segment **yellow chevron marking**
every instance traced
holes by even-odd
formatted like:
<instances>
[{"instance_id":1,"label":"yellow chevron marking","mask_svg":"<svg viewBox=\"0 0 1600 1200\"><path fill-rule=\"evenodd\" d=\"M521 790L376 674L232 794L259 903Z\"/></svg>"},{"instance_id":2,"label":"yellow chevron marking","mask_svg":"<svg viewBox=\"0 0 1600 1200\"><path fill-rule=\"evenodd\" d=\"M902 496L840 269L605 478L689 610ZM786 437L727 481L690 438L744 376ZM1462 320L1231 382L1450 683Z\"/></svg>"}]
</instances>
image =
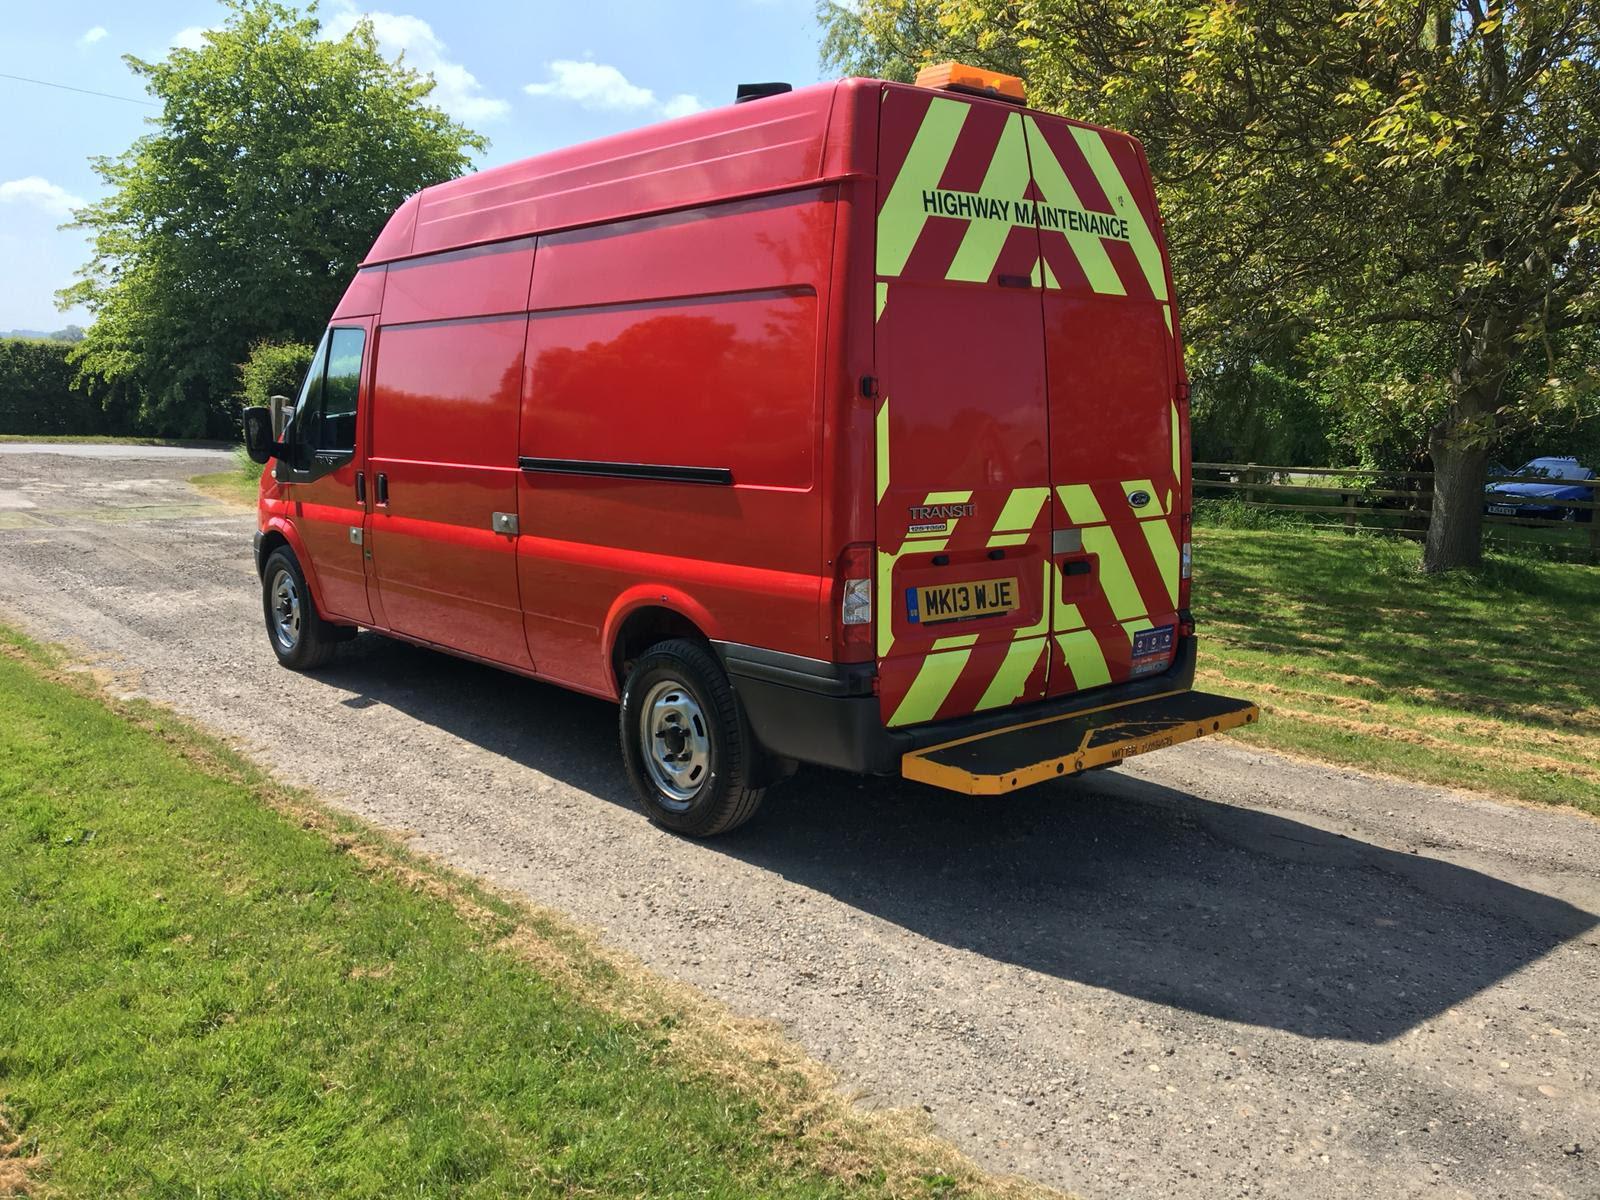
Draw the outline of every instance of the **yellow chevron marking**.
<instances>
[{"instance_id":1,"label":"yellow chevron marking","mask_svg":"<svg viewBox=\"0 0 1600 1200\"><path fill-rule=\"evenodd\" d=\"M876 414L876 458L877 480L877 499L880 505L890 482L890 418L889 399L885 397Z\"/></svg>"},{"instance_id":2,"label":"yellow chevron marking","mask_svg":"<svg viewBox=\"0 0 1600 1200\"><path fill-rule=\"evenodd\" d=\"M1159 500L1160 496L1152 479L1123 480L1121 484L1125 496L1135 491L1144 491L1154 500ZM1157 516L1166 516L1170 514L1170 505L1162 501L1157 509L1152 509L1148 504L1142 509L1133 510L1135 515L1141 520L1151 519Z\"/></svg>"},{"instance_id":3,"label":"yellow chevron marking","mask_svg":"<svg viewBox=\"0 0 1600 1200\"><path fill-rule=\"evenodd\" d=\"M978 640L978 634L969 634L937 638L931 648L936 651L955 648L968 647L975 645Z\"/></svg>"},{"instance_id":4,"label":"yellow chevron marking","mask_svg":"<svg viewBox=\"0 0 1600 1200\"><path fill-rule=\"evenodd\" d=\"M1128 185L1114 161L1103 136L1095 130L1072 126L1071 131L1103 191L1119 215L1126 218L1130 243L1154 297L1164 302L1168 300L1165 269L1159 246L1141 211L1128 191ZM1165 313L1170 329L1170 310Z\"/></svg>"},{"instance_id":5,"label":"yellow chevron marking","mask_svg":"<svg viewBox=\"0 0 1600 1200\"><path fill-rule=\"evenodd\" d=\"M1162 305L1162 314L1170 337L1174 335L1174 326L1172 308L1170 303Z\"/></svg>"},{"instance_id":6,"label":"yellow chevron marking","mask_svg":"<svg viewBox=\"0 0 1600 1200\"><path fill-rule=\"evenodd\" d=\"M1001 534L1013 531L1026 531L1031 530L1049 494L1049 487L1026 487L1012 490L1002 508L993 528L995 534ZM988 545L993 546L997 544L992 537Z\"/></svg>"},{"instance_id":7,"label":"yellow chevron marking","mask_svg":"<svg viewBox=\"0 0 1600 1200\"><path fill-rule=\"evenodd\" d=\"M1057 493L1067 512L1070 523L1076 526L1102 524L1107 520L1090 485L1085 484L1058 485Z\"/></svg>"},{"instance_id":8,"label":"yellow chevron marking","mask_svg":"<svg viewBox=\"0 0 1600 1200\"><path fill-rule=\"evenodd\" d=\"M1146 617L1130 621L1122 622L1122 628L1131 646L1135 636L1139 632L1154 628L1154 623Z\"/></svg>"},{"instance_id":9,"label":"yellow chevron marking","mask_svg":"<svg viewBox=\"0 0 1600 1200\"><path fill-rule=\"evenodd\" d=\"M888 283L878 281L875 285L875 320L881 320L888 298Z\"/></svg>"},{"instance_id":10,"label":"yellow chevron marking","mask_svg":"<svg viewBox=\"0 0 1600 1200\"><path fill-rule=\"evenodd\" d=\"M913 682L888 722L890 726L922 723L934 717L956 683L972 654L971 648L960 648L929 653L923 660Z\"/></svg>"},{"instance_id":11,"label":"yellow chevron marking","mask_svg":"<svg viewBox=\"0 0 1600 1200\"><path fill-rule=\"evenodd\" d=\"M1031 535L1027 530L1022 532L997 534L991 536L987 543L987 548L1007 547L1025 545L1028 541Z\"/></svg>"},{"instance_id":12,"label":"yellow chevron marking","mask_svg":"<svg viewBox=\"0 0 1600 1200\"><path fill-rule=\"evenodd\" d=\"M979 190L978 195L1009 202L1024 197L1030 178L1028 158L1020 115L1013 113L1008 116ZM985 282L990 278L1006 241L1015 226L1006 221L971 220L946 275L946 279Z\"/></svg>"},{"instance_id":13,"label":"yellow chevron marking","mask_svg":"<svg viewBox=\"0 0 1600 1200\"><path fill-rule=\"evenodd\" d=\"M1144 521L1139 523L1158 568L1172 608L1176 608L1178 596L1179 574L1179 550L1169 521L1163 518Z\"/></svg>"},{"instance_id":14,"label":"yellow chevron marking","mask_svg":"<svg viewBox=\"0 0 1600 1200\"><path fill-rule=\"evenodd\" d=\"M1096 556L1098 563L1098 581L1117 620L1128 620L1145 614L1147 610L1128 566L1115 531L1110 526L1097 526L1083 529L1083 542L1085 550Z\"/></svg>"},{"instance_id":15,"label":"yellow chevron marking","mask_svg":"<svg viewBox=\"0 0 1600 1200\"><path fill-rule=\"evenodd\" d=\"M1081 690L1110 682L1110 672L1099 644L1092 631L1086 629L1057 635L1056 640L1071 671L1076 688Z\"/></svg>"},{"instance_id":16,"label":"yellow chevron marking","mask_svg":"<svg viewBox=\"0 0 1600 1200\"><path fill-rule=\"evenodd\" d=\"M1035 181L1049 205L1087 211L1032 116L1025 118L1030 148L1034 148L1032 163ZM1105 294L1126 295L1126 291L1099 236L1084 230L1062 230L1062 234L1075 254L1093 290ZM1129 220L1130 235L1134 232L1134 226L1143 221Z\"/></svg>"},{"instance_id":17,"label":"yellow chevron marking","mask_svg":"<svg viewBox=\"0 0 1600 1200\"><path fill-rule=\"evenodd\" d=\"M1058 632L1085 628L1087 623L1082 616L1079 606L1075 603L1067 603L1062 598L1062 590L1066 576L1062 573L1058 564L1052 563L1050 567L1053 575L1052 586L1052 598L1053 628Z\"/></svg>"},{"instance_id":18,"label":"yellow chevron marking","mask_svg":"<svg viewBox=\"0 0 1600 1200\"><path fill-rule=\"evenodd\" d=\"M1175 483L1181 482L1181 445L1179 419L1175 401L1169 403L1170 410L1169 425L1171 450L1172 476Z\"/></svg>"},{"instance_id":19,"label":"yellow chevron marking","mask_svg":"<svg viewBox=\"0 0 1600 1200\"><path fill-rule=\"evenodd\" d=\"M999 668L975 706L975 711L1010 705L1021 696L1046 646L1047 639L1043 637L1016 638L1010 645Z\"/></svg>"},{"instance_id":20,"label":"yellow chevron marking","mask_svg":"<svg viewBox=\"0 0 1600 1200\"><path fill-rule=\"evenodd\" d=\"M968 103L937 97L930 103L907 156L897 175L878 218L876 273L881 276L896 276L902 271L923 230L927 217L922 204L922 190L935 188L948 162L970 109Z\"/></svg>"}]
</instances>

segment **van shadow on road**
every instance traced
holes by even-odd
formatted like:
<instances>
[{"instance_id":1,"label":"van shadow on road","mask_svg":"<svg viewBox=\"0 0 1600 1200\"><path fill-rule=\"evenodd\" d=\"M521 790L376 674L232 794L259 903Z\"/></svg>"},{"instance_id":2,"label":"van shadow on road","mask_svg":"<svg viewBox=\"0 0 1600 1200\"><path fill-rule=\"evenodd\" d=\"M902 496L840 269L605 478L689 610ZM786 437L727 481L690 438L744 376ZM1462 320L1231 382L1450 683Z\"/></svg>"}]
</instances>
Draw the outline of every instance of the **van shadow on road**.
<instances>
[{"instance_id":1,"label":"van shadow on road","mask_svg":"<svg viewBox=\"0 0 1600 1200\"><path fill-rule=\"evenodd\" d=\"M1207 1016L1319 1038L1385 1042L1513 974L1600 921L1562 901L1468 868L1332 834L1293 819L1219 803L1109 771L995 800L969 799L907 782L806 769L771 795L761 815L745 829L695 848L698 853L742 859L932 940L1036 971ZM614 705L366 634L318 679L363 694L347 704L382 703L476 745L631 810L635 806L618 762Z\"/></svg>"}]
</instances>

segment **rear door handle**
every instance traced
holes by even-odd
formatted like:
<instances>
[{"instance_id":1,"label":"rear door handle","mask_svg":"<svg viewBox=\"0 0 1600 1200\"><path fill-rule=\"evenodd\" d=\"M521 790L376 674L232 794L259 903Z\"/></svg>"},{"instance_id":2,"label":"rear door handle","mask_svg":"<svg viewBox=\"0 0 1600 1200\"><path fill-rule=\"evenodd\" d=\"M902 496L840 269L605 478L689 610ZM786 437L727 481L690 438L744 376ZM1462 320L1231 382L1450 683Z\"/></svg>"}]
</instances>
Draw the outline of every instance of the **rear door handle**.
<instances>
[{"instance_id":1,"label":"rear door handle","mask_svg":"<svg viewBox=\"0 0 1600 1200\"><path fill-rule=\"evenodd\" d=\"M358 504L364 504L366 500L365 473L362 470L355 473L355 494Z\"/></svg>"},{"instance_id":2,"label":"rear door handle","mask_svg":"<svg viewBox=\"0 0 1600 1200\"><path fill-rule=\"evenodd\" d=\"M381 472L376 474L375 483L375 504L383 506L387 506L389 499L388 481L386 473Z\"/></svg>"}]
</instances>

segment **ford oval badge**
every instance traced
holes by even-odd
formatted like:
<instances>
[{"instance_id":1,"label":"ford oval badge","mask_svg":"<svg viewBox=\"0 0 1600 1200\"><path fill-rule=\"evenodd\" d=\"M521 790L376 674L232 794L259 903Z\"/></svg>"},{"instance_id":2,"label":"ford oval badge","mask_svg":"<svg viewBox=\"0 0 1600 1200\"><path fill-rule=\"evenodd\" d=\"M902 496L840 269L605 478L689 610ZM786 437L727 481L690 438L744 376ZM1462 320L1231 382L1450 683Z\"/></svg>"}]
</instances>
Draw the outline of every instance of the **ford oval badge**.
<instances>
[{"instance_id":1,"label":"ford oval badge","mask_svg":"<svg viewBox=\"0 0 1600 1200\"><path fill-rule=\"evenodd\" d=\"M1142 490L1136 490L1131 492L1127 495L1127 499L1131 507L1137 509L1141 509L1150 503L1152 497L1149 492Z\"/></svg>"}]
</instances>

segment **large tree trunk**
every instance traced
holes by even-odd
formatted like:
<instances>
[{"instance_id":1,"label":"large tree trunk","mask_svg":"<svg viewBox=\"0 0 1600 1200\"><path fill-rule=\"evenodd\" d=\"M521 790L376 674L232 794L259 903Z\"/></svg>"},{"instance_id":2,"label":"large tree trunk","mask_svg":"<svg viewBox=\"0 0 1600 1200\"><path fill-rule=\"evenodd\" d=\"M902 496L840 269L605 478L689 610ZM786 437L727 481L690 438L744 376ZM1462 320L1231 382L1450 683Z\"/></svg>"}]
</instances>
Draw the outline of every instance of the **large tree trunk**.
<instances>
[{"instance_id":1,"label":"large tree trunk","mask_svg":"<svg viewBox=\"0 0 1600 1200\"><path fill-rule=\"evenodd\" d=\"M1493 310L1476 320L1462 320L1462 338L1452 378L1455 400L1447 414L1429 432L1429 447L1434 469L1433 502L1421 566L1425 573L1435 573L1479 566L1482 556L1482 519L1490 440L1506 371L1508 322Z\"/></svg>"},{"instance_id":2,"label":"large tree trunk","mask_svg":"<svg viewBox=\"0 0 1600 1200\"><path fill-rule=\"evenodd\" d=\"M1422 557L1422 571L1432 573L1477 566L1481 563L1482 518L1488 458L1488 449L1465 447L1451 437L1444 421L1430 433L1430 447L1434 470L1433 503Z\"/></svg>"}]
</instances>

